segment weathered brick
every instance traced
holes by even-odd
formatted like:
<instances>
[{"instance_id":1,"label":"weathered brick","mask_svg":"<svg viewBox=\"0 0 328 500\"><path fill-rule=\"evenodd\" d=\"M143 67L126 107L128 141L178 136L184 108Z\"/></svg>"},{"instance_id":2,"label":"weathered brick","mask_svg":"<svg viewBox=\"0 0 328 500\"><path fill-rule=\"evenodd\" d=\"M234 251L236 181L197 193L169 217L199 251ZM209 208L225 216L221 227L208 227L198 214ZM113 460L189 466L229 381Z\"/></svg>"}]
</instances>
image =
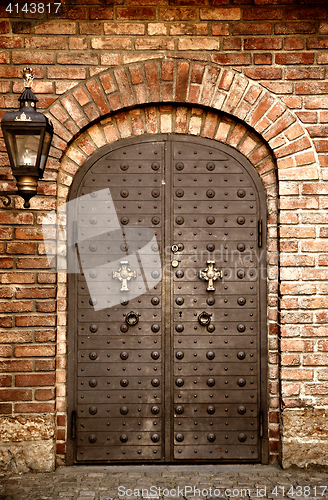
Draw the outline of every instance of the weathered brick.
<instances>
[{"instance_id":1,"label":"weathered brick","mask_svg":"<svg viewBox=\"0 0 328 500\"><path fill-rule=\"evenodd\" d=\"M139 20L156 20L156 11L154 8L142 7L117 7L117 19L126 20L130 20L134 19Z\"/></svg>"},{"instance_id":2,"label":"weathered brick","mask_svg":"<svg viewBox=\"0 0 328 500\"><path fill-rule=\"evenodd\" d=\"M15 376L15 383L16 387L30 387L47 386L51 386L55 384L55 374L43 374L39 373L37 374L20 374Z\"/></svg>"}]
</instances>

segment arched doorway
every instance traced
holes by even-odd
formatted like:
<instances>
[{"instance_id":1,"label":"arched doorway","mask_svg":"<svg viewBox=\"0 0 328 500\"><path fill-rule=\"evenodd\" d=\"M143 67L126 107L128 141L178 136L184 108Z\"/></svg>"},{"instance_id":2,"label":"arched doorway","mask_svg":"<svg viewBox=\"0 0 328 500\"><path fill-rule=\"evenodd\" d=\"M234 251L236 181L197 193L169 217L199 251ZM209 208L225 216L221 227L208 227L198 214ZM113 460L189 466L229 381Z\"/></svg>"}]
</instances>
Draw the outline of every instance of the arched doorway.
<instances>
[{"instance_id":1,"label":"arched doorway","mask_svg":"<svg viewBox=\"0 0 328 500\"><path fill-rule=\"evenodd\" d=\"M102 148L88 159L78 172L71 188L70 199L81 199L72 218L76 230L77 252L82 274L69 276L69 409L71 436L69 442L69 461L77 463L154 462L267 462L266 289L266 204L264 188L257 173L245 157L234 149L209 139L173 134L160 134L123 140Z\"/></svg>"}]
</instances>

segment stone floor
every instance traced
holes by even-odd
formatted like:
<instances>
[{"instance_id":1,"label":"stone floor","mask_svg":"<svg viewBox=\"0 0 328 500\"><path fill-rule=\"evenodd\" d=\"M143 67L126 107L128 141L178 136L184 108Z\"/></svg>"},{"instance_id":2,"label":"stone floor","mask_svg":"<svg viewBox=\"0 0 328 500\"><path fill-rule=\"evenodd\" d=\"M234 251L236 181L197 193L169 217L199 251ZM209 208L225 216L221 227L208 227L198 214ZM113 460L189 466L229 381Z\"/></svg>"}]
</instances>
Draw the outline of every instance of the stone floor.
<instances>
[{"instance_id":1,"label":"stone floor","mask_svg":"<svg viewBox=\"0 0 328 500\"><path fill-rule=\"evenodd\" d=\"M54 473L0 474L0 500L141 500L148 497L154 500L172 500L176 499L197 500L206 500L255 499L266 498L279 500L286 499L313 499L328 498L328 470L283 469L275 466L251 465L216 465L170 466L148 465L146 466L78 466L58 468Z\"/></svg>"}]
</instances>

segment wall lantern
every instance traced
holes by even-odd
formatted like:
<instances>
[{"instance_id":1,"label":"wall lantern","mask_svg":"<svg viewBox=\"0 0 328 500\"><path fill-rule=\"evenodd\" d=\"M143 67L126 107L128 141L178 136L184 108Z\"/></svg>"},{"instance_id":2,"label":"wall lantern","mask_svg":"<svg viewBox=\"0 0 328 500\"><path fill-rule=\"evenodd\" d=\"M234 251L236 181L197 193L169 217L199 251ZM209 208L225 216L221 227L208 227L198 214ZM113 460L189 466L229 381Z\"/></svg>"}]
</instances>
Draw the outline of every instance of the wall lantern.
<instances>
[{"instance_id":1,"label":"wall lantern","mask_svg":"<svg viewBox=\"0 0 328 500\"><path fill-rule=\"evenodd\" d=\"M24 207L28 209L30 205L29 201L37 192L37 183L43 176L53 134L53 126L49 119L41 113L36 111L36 103L38 100L31 89L34 76L32 68L24 68L23 71L25 90L19 98L21 108L17 111L6 112L3 116L1 124L7 151L9 156L12 172L17 182L17 191L11 192L0 193L1 195L16 194L20 195L24 200ZM4 203L5 207L11 203Z\"/></svg>"}]
</instances>

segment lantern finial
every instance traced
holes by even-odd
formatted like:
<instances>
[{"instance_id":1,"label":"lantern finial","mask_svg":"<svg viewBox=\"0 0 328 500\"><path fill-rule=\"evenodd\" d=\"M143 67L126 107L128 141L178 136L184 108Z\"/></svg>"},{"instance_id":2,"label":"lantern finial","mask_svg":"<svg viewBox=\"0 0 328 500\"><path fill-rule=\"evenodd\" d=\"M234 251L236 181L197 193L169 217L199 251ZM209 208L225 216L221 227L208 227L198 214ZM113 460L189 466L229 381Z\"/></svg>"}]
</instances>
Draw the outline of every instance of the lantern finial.
<instances>
[{"instance_id":1,"label":"lantern finial","mask_svg":"<svg viewBox=\"0 0 328 500\"><path fill-rule=\"evenodd\" d=\"M28 67L26 67L23 69L23 73L24 85L26 88L31 88L34 77L34 73L32 68Z\"/></svg>"}]
</instances>

